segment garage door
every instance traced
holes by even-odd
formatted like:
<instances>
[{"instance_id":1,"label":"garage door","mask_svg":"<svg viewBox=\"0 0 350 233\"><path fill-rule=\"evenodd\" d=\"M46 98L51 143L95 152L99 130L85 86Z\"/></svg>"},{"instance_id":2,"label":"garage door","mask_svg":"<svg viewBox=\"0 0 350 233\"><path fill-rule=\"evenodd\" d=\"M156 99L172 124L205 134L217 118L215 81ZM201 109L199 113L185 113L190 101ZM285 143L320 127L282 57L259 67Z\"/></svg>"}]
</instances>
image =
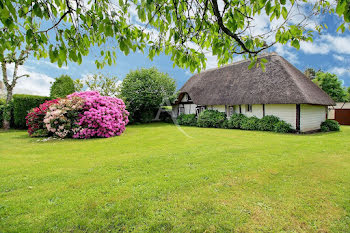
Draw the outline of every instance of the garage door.
<instances>
[{"instance_id":1,"label":"garage door","mask_svg":"<svg viewBox=\"0 0 350 233\"><path fill-rule=\"evenodd\" d=\"M350 109L336 109L335 112L335 120L339 122L342 125L350 125Z\"/></svg>"}]
</instances>

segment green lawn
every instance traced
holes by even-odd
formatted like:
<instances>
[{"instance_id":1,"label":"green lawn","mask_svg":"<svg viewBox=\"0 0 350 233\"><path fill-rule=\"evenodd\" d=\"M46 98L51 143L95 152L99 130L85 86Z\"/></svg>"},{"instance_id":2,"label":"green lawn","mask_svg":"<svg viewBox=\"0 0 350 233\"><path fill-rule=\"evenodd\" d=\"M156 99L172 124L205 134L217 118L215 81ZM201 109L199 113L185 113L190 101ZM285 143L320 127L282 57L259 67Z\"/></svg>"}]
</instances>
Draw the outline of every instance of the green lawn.
<instances>
[{"instance_id":1,"label":"green lawn","mask_svg":"<svg viewBox=\"0 0 350 233\"><path fill-rule=\"evenodd\" d=\"M191 137L184 136L174 125L158 123L144 125L128 126L123 136L106 139L76 140L58 140L39 142L34 138L29 138L25 131L0 132L0 232L45 232L49 231L72 232L100 231L173 232L195 231L200 232L258 232L350 232L350 127L342 127L341 132L309 135L288 135L264 132L186 127L181 128Z\"/></svg>"}]
</instances>

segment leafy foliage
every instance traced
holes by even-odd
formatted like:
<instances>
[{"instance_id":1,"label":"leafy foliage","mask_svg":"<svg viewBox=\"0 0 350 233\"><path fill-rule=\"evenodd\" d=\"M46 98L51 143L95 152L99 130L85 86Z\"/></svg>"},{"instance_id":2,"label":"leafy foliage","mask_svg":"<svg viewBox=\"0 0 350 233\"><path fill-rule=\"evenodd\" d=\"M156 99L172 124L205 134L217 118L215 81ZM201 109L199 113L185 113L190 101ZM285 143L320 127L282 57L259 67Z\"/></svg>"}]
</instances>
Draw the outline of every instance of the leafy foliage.
<instances>
[{"instance_id":1,"label":"leafy foliage","mask_svg":"<svg viewBox=\"0 0 350 233\"><path fill-rule=\"evenodd\" d=\"M0 12L0 21L3 26L0 31L0 52L12 52L21 47L29 46L37 58L49 57L50 61L56 63L60 66L70 61L80 64L84 56L87 56L95 45L101 47L95 62L98 68L115 63L117 48L126 55L131 51L148 49L148 54L151 59L163 52L170 55L174 64L183 67L188 67L192 71L205 68L205 54L208 50L218 57L219 64L224 64L233 58L232 54L246 54L252 58L252 66L260 64L264 69L264 59L259 64L255 57L258 53L270 47L276 43L287 44L299 49L301 41L311 41L313 34L306 27L305 19L317 14L330 12L342 17L344 22L338 29L344 31L349 21L349 4L347 0L341 0L336 2L336 9L327 1L317 1L306 9L312 9L306 13L292 14L304 5L305 1L287 0L275 1L271 0L253 1L224 1L224 6L220 5L217 0L181 1L158 0L122 1L116 2L108 0L93 1L65 0L46 1L30 0L6 0L1 3ZM258 34L252 32L258 16L264 12L275 27L269 31ZM320 31L324 26L318 25L315 30Z\"/></svg>"},{"instance_id":2,"label":"leafy foliage","mask_svg":"<svg viewBox=\"0 0 350 233\"><path fill-rule=\"evenodd\" d=\"M240 129L241 127L242 120L243 121L248 117L243 114L233 114L228 121L228 128L235 129Z\"/></svg>"},{"instance_id":3,"label":"leafy foliage","mask_svg":"<svg viewBox=\"0 0 350 233\"><path fill-rule=\"evenodd\" d=\"M17 94L16 93L13 97L13 114L15 127L20 128L25 128L26 126L26 117L29 111L34 108L38 106L51 98L48 97L31 95Z\"/></svg>"},{"instance_id":4,"label":"leafy foliage","mask_svg":"<svg viewBox=\"0 0 350 233\"><path fill-rule=\"evenodd\" d=\"M274 132L283 133L289 133L293 131L292 128L292 126L288 123L284 121L280 120L282 121L277 122L274 127Z\"/></svg>"},{"instance_id":5,"label":"leafy foliage","mask_svg":"<svg viewBox=\"0 0 350 233\"><path fill-rule=\"evenodd\" d=\"M144 68L133 71L126 75L121 85L121 96L124 100L130 113L130 117L132 121L137 122L148 122L149 120L154 118L157 111L161 105L165 102L171 102L174 97L174 93L176 88L175 81L168 74L158 71L155 67L147 69Z\"/></svg>"},{"instance_id":6,"label":"leafy foliage","mask_svg":"<svg viewBox=\"0 0 350 233\"><path fill-rule=\"evenodd\" d=\"M197 121L197 125L200 127L218 128L222 128L224 123L226 119L226 114L222 112L220 112L216 110L203 110L199 115Z\"/></svg>"},{"instance_id":7,"label":"leafy foliage","mask_svg":"<svg viewBox=\"0 0 350 233\"><path fill-rule=\"evenodd\" d=\"M342 83L338 78L337 75L329 73L325 73L320 71L316 73L316 77L313 80L314 84L315 83L324 91L336 102L340 102L347 101L348 97L347 98L347 93Z\"/></svg>"},{"instance_id":8,"label":"leafy foliage","mask_svg":"<svg viewBox=\"0 0 350 233\"><path fill-rule=\"evenodd\" d=\"M117 97L119 94L120 90L119 83L120 85L120 80L115 76L111 77L101 74L95 74L83 79L78 79L74 81L74 84L76 91L81 91L85 88L84 87L88 90L93 91L98 91L101 95L106 96Z\"/></svg>"},{"instance_id":9,"label":"leafy foliage","mask_svg":"<svg viewBox=\"0 0 350 233\"><path fill-rule=\"evenodd\" d=\"M192 126L196 126L197 124L196 114L180 114L177 118L177 122L179 125Z\"/></svg>"},{"instance_id":10,"label":"leafy foliage","mask_svg":"<svg viewBox=\"0 0 350 233\"><path fill-rule=\"evenodd\" d=\"M70 94L71 94L76 91L75 90L74 83L71 77L67 75L62 75L58 78L56 78L50 89L50 97L54 99L57 98L63 98Z\"/></svg>"},{"instance_id":11,"label":"leafy foliage","mask_svg":"<svg viewBox=\"0 0 350 233\"><path fill-rule=\"evenodd\" d=\"M260 119L258 123L257 129L261 131L272 131L274 130L274 126L281 120L277 117L272 115L267 115Z\"/></svg>"},{"instance_id":12,"label":"leafy foliage","mask_svg":"<svg viewBox=\"0 0 350 233\"><path fill-rule=\"evenodd\" d=\"M327 119L327 120L321 123L321 131L323 132L334 131L338 131L340 130L340 126L338 122L336 121Z\"/></svg>"},{"instance_id":13,"label":"leafy foliage","mask_svg":"<svg viewBox=\"0 0 350 233\"><path fill-rule=\"evenodd\" d=\"M258 130L259 128L260 119L254 116L252 117L250 117L245 119L241 121L241 129L248 130Z\"/></svg>"}]
</instances>

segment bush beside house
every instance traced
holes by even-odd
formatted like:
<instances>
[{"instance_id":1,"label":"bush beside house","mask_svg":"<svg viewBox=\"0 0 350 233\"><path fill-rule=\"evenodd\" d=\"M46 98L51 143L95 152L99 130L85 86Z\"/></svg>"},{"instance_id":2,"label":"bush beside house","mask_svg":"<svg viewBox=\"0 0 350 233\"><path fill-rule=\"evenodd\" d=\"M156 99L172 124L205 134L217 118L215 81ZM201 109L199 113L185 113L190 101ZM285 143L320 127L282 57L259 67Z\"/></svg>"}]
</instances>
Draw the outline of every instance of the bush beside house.
<instances>
[{"instance_id":1,"label":"bush beside house","mask_svg":"<svg viewBox=\"0 0 350 233\"><path fill-rule=\"evenodd\" d=\"M275 116L267 115L260 119L254 116L252 117L248 117L242 114L234 114L228 119L226 118L226 114L215 110L206 110L201 112L197 119L196 118L195 114L181 114L177 119L178 124L182 125L204 127L224 128L233 129L253 130L266 131L272 131L280 133L289 133L294 131L291 125ZM336 124L327 120L324 124L323 128L328 131L337 129Z\"/></svg>"},{"instance_id":2,"label":"bush beside house","mask_svg":"<svg viewBox=\"0 0 350 233\"><path fill-rule=\"evenodd\" d=\"M227 119L226 114L222 112L220 112L216 110L205 110L199 114L197 121L197 126L199 127L218 128L225 128L222 126L226 125L225 122Z\"/></svg>"},{"instance_id":3,"label":"bush beside house","mask_svg":"<svg viewBox=\"0 0 350 233\"><path fill-rule=\"evenodd\" d=\"M338 131L340 130L340 126L338 122L333 120L327 120L321 124L321 131L324 132L334 131Z\"/></svg>"},{"instance_id":4,"label":"bush beside house","mask_svg":"<svg viewBox=\"0 0 350 233\"><path fill-rule=\"evenodd\" d=\"M195 114L180 114L177 119L177 123L180 125L191 126L195 126L197 125L197 121L196 116Z\"/></svg>"}]
</instances>

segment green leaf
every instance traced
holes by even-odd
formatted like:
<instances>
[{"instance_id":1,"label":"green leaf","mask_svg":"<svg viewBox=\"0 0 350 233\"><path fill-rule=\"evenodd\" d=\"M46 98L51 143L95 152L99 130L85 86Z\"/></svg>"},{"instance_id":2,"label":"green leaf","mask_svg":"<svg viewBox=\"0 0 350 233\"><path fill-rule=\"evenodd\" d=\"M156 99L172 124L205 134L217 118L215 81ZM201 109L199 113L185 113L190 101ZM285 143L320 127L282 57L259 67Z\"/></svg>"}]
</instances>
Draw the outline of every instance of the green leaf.
<instances>
[{"instance_id":1,"label":"green leaf","mask_svg":"<svg viewBox=\"0 0 350 233\"><path fill-rule=\"evenodd\" d=\"M288 15L288 12L285 6L284 8L283 6L282 11L282 15L285 20L286 20Z\"/></svg>"},{"instance_id":2,"label":"green leaf","mask_svg":"<svg viewBox=\"0 0 350 233\"><path fill-rule=\"evenodd\" d=\"M286 4L286 0L280 0L280 2L283 6L284 5Z\"/></svg>"},{"instance_id":3,"label":"green leaf","mask_svg":"<svg viewBox=\"0 0 350 233\"><path fill-rule=\"evenodd\" d=\"M267 63L269 61L265 58L261 58L260 62L261 60L261 63Z\"/></svg>"},{"instance_id":4,"label":"green leaf","mask_svg":"<svg viewBox=\"0 0 350 233\"><path fill-rule=\"evenodd\" d=\"M347 1L345 0L339 0L336 8L336 12L340 17L344 12L346 7Z\"/></svg>"},{"instance_id":5,"label":"green leaf","mask_svg":"<svg viewBox=\"0 0 350 233\"><path fill-rule=\"evenodd\" d=\"M271 11L271 3L272 2L268 1L265 7L266 14L269 15Z\"/></svg>"},{"instance_id":6,"label":"green leaf","mask_svg":"<svg viewBox=\"0 0 350 233\"><path fill-rule=\"evenodd\" d=\"M299 50L300 49L300 45L298 40L294 39L291 43L292 46Z\"/></svg>"},{"instance_id":7,"label":"green leaf","mask_svg":"<svg viewBox=\"0 0 350 233\"><path fill-rule=\"evenodd\" d=\"M248 67L248 69L249 69L253 68L257 61L258 60L255 60L251 61L251 62Z\"/></svg>"}]
</instances>

